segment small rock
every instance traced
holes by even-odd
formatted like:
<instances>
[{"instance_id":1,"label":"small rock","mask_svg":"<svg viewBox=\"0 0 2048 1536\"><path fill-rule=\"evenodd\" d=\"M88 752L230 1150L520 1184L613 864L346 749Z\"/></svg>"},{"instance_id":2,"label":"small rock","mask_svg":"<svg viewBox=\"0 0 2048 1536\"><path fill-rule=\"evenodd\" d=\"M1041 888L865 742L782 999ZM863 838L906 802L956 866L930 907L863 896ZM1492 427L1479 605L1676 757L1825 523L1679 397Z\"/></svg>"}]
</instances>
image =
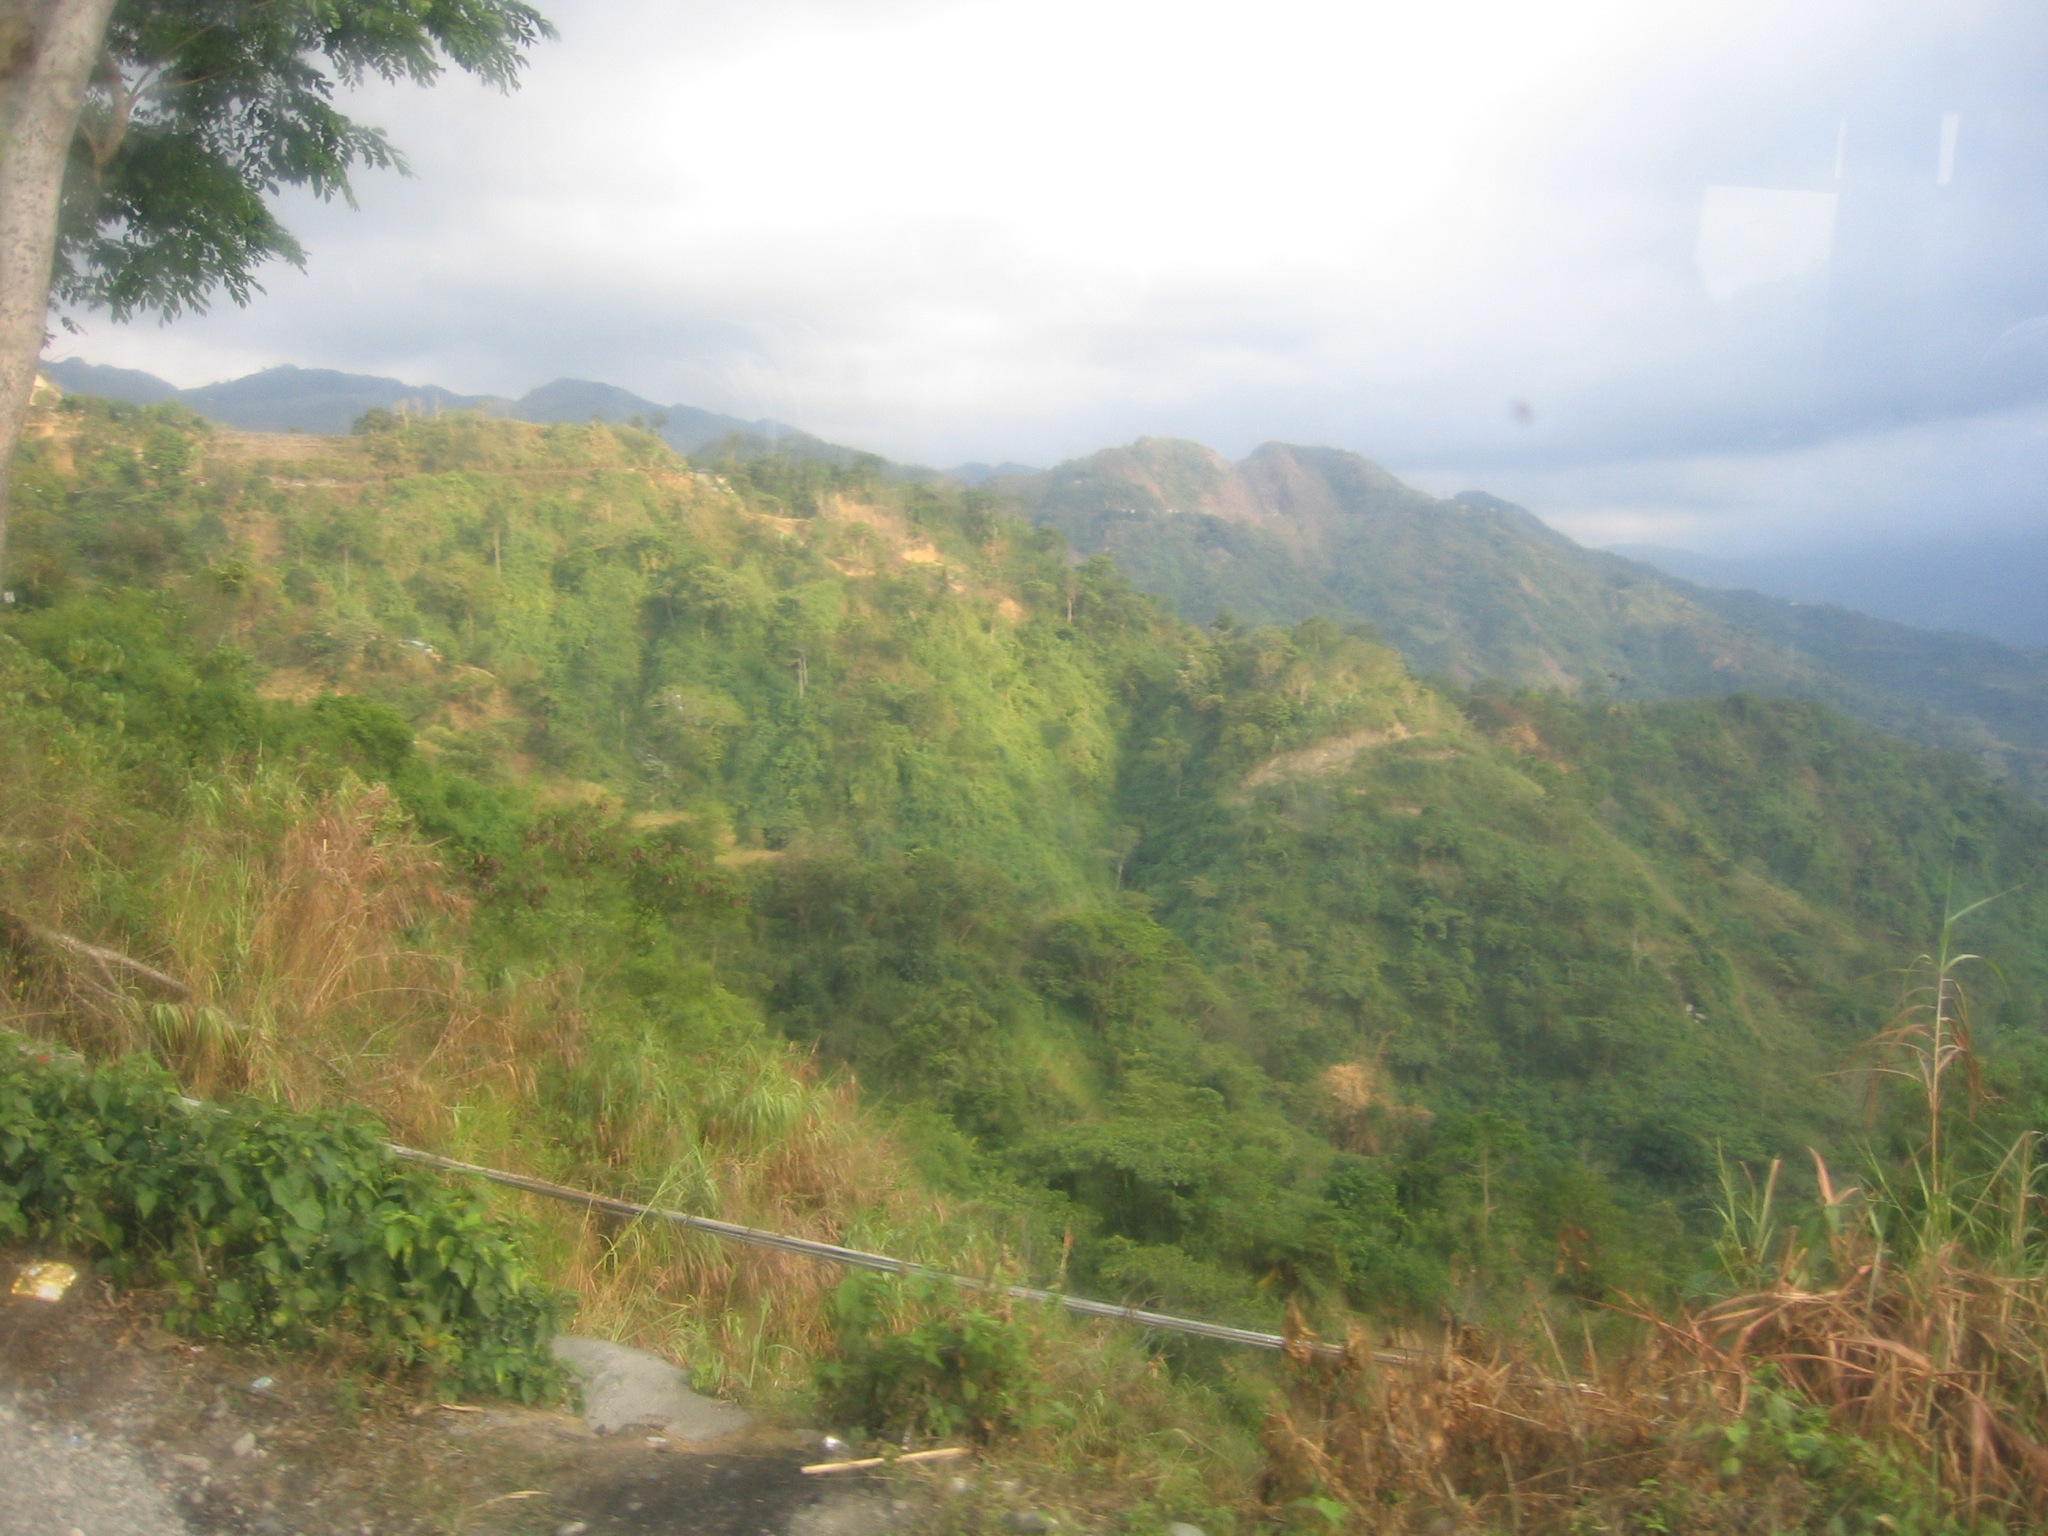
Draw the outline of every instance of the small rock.
<instances>
[{"instance_id":1,"label":"small rock","mask_svg":"<svg viewBox=\"0 0 2048 1536\"><path fill-rule=\"evenodd\" d=\"M195 1454L179 1453L171 1457L173 1463L190 1471L203 1474L211 1471L212 1464L209 1458Z\"/></svg>"},{"instance_id":2,"label":"small rock","mask_svg":"<svg viewBox=\"0 0 2048 1536\"><path fill-rule=\"evenodd\" d=\"M733 1405L699 1395L690 1387L688 1374L656 1355L593 1338L559 1335L552 1341L551 1352L577 1376L582 1390L586 1426L597 1435L630 1428L665 1430L668 1438L685 1443L716 1439L749 1426L752 1418Z\"/></svg>"},{"instance_id":3,"label":"small rock","mask_svg":"<svg viewBox=\"0 0 2048 1536\"><path fill-rule=\"evenodd\" d=\"M238 1459L248 1458L256 1450L256 1437L253 1431L246 1431L231 1445L231 1454Z\"/></svg>"},{"instance_id":4,"label":"small rock","mask_svg":"<svg viewBox=\"0 0 2048 1536\"><path fill-rule=\"evenodd\" d=\"M967 1478L956 1476L949 1481L948 1490L953 1496L965 1495L971 1488Z\"/></svg>"},{"instance_id":5,"label":"small rock","mask_svg":"<svg viewBox=\"0 0 2048 1536\"><path fill-rule=\"evenodd\" d=\"M658 1451L665 1451L669 1449L670 1442L665 1436L657 1435L646 1436L646 1444L650 1449Z\"/></svg>"},{"instance_id":6,"label":"small rock","mask_svg":"<svg viewBox=\"0 0 2048 1536\"><path fill-rule=\"evenodd\" d=\"M1166 1536L1206 1536L1205 1532L1200 1527L1188 1522L1173 1522L1168 1525Z\"/></svg>"},{"instance_id":7,"label":"small rock","mask_svg":"<svg viewBox=\"0 0 2048 1536\"><path fill-rule=\"evenodd\" d=\"M554 1536L585 1536L589 1529L588 1523L578 1520L564 1523L556 1528Z\"/></svg>"},{"instance_id":8,"label":"small rock","mask_svg":"<svg viewBox=\"0 0 2048 1536\"><path fill-rule=\"evenodd\" d=\"M1003 1522L1005 1529L1019 1536L1044 1536L1058 1529L1058 1520L1039 1511L1016 1511L1006 1515Z\"/></svg>"},{"instance_id":9,"label":"small rock","mask_svg":"<svg viewBox=\"0 0 2048 1536\"><path fill-rule=\"evenodd\" d=\"M267 1393L274 1387L275 1383L272 1377L266 1375L253 1379L249 1390L254 1393Z\"/></svg>"}]
</instances>

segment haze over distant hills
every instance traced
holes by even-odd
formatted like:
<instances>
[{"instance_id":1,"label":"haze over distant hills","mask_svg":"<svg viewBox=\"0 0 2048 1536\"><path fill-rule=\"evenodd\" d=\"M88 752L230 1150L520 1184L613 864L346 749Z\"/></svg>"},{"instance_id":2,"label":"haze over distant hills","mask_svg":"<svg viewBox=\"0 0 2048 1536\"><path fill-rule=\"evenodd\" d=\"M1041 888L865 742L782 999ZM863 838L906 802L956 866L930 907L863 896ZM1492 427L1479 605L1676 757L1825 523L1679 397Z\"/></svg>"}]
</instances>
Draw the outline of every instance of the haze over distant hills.
<instances>
[{"instance_id":1,"label":"haze over distant hills","mask_svg":"<svg viewBox=\"0 0 2048 1536\"><path fill-rule=\"evenodd\" d=\"M1803 605L1757 593L1715 591L1571 541L1522 508L1479 491L1443 501L1408 486L1371 461L1339 450L1268 444L1236 464L1198 443L1144 438L1037 474L997 477L989 485L1020 497L1034 519L1058 527L1078 551L1108 553L1133 579L1197 621L1290 622L1315 614L1369 622L1419 670L1466 683L1487 679L1636 698L1672 698L1749 691L1820 699L1911 738L1968 752L1999 774L2048 793L2048 655L1979 638L1930 632L1838 608Z\"/></svg>"},{"instance_id":2,"label":"haze over distant hills","mask_svg":"<svg viewBox=\"0 0 2048 1536\"><path fill-rule=\"evenodd\" d=\"M435 385L410 385L398 379L287 365L184 391L151 374L68 359L44 364L40 371L62 390L145 404L176 400L214 421L251 431L297 431L326 435L344 435L366 411L407 409L421 413L467 408L538 423L600 419L617 424L637 419L653 428L679 452L692 452L732 435L772 440L794 451L834 456L852 453L769 418L751 421L682 404L661 405L613 385L560 378L513 400L487 395L462 395Z\"/></svg>"},{"instance_id":3,"label":"haze over distant hills","mask_svg":"<svg viewBox=\"0 0 2048 1536\"><path fill-rule=\"evenodd\" d=\"M1830 603L1921 628L1958 631L2021 646L2048 646L2048 530L1992 536L1960 536L1937 542L1795 549L1759 556L1731 558L1655 545L1612 545L1610 551L1709 588L1751 590L1805 603Z\"/></svg>"}]
</instances>

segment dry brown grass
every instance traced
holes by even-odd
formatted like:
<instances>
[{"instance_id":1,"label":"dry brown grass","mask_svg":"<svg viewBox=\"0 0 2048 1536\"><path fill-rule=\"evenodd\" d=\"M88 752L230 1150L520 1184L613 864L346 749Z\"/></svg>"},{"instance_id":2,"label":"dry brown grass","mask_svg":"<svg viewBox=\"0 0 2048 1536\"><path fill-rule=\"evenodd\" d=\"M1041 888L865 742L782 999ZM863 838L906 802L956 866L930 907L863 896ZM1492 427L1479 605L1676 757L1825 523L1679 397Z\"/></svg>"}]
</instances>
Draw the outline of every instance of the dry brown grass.
<instances>
[{"instance_id":1,"label":"dry brown grass","mask_svg":"<svg viewBox=\"0 0 2048 1536\"><path fill-rule=\"evenodd\" d=\"M1336 1362L1297 1345L1289 1388L1267 1427L1268 1505L1313 1508L1359 1530L2041 1530L2048 1525L2048 1202L2040 1188L2039 1132L2027 1131L1994 1159L1959 1159L1948 1093L1952 1076L1978 1097L1968 998L1958 974L1976 959L1953 948L1954 924L1974 907L1949 920L1938 949L1915 964L1899 1015L1870 1044L1874 1077L1910 1085L1924 1139L1900 1162L1874 1163L1863 1187L1844 1187L1815 1152L1816 1201L1804 1222L1781 1218L1778 1163L1759 1181L1725 1171L1719 1265L1731 1295L1675 1314L1634 1307L1644 1340L1625 1361L1567 1360L1541 1308L1530 1311L1530 1349L1460 1333L1414 1375L1375 1373L1361 1338ZM1769 1454L1721 1456L1718 1449L1754 1444Z\"/></svg>"},{"instance_id":2,"label":"dry brown grass","mask_svg":"<svg viewBox=\"0 0 2048 1536\"><path fill-rule=\"evenodd\" d=\"M386 788L357 784L309 795L290 778L259 776L204 785L168 845L101 847L119 817L56 795L0 796L34 855L0 915L0 1022L103 1059L138 1052L159 1058L196 1097L252 1094L306 1108L354 1105L373 1112L396 1140L754 1225L835 1241L959 1258L945 1236L946 1212L911 1200L896 1152L860 1112L851 1083L824 1077L804 1053L765 1042L688 1057L592 1028L581 1005L582 978L572 971L488 988L460 960L468 904L435 849L414 834ZM555 1274L584 1295L584 1326L664 1348L753 1387L794 1379L793 1363L825 1339L824 1294L838 1275L807 1260L536 1207ZM105 870L141 858L156 872L142 931L111 929ZM167 985L90 951L122 952L167 975Z\"/></svg>"},{"instance_id":3,"label":"dry brown grass","mask_svg":"<svg viewBox=\"0 0 2048 1536\"><path fill-rule=\"evenodd\" d=\"M1373 1365L1373 1341L1356 1332L1340 1358L1313 1351L1306 1336L1291 1331L1287 1384L1266 1422L1262 1499L1270 1514L1302 1526L1386 1532L1623 1530L1666 1497L1667 1490L1700 1482L1699 1456L1688 1453L1690 1432L1712 1405L1712 1385L1703 1374L1665 1371L1669 1355L1638 1360L1634 1368L1572 1373L1555 1360L1546 1367L1474 1332L1458 1332L1421 1353L1424 1363L1414 1369ZM1696 1529L1789 1528L1769 1523Z\"/></svg>"},{"instance_id":4,"label":"dry brown grass","mask_svg":"<svg viewBox=\"0 0 2048 1536\"><path fill-rule=\"evenodd\" d=\"M1593 1533L1681 1532L1720 1536L1754 1533L1949 1532L2038 1529L2014 1509L1985 1507L1971 1517L1891 1448L1848 1438L1769 1374L1711 1367L1681 1332L1652 1329L1626 1357L1568 1363L1557 1342L1539 1325L1535 1350L1463 1330L1441 1340L1420 1369L1376 1368L1363 1336L1335 1359L1297 1344L1289 1350L1288 1379L1266 1425L1262 1513L1290 1529L1384 1533L1516 1532L1587 1536Z\"/></svg>"},{"instance_id":5,"label":"dry brown grass","mask_svg":"<svg viewBox=\"0 0 2048 1536\"><path fill-rule=\"evenodd\" d=\"M2042 1525L2048 1515L2048 1287L2030 1231L2039 1216L2031 1133L2026 1134L1966 1204L1949 1205L1937 1186L1920 1190L1917 1202L1837 1187L1826 1165L1815 1155L1826 1236L1818 1245L1790 1232L1777 1246L1769 1277L1740 1294L1660 1326L1673 1343L1714 1373L1724 1395L1739 1412L1761 1371L1829 1411L1836 1425L1930 1467L1964 1514ZM1778 1173L1775 1165L1764 1183L1764 1214Z\"/></svg>"},{"instance_id":6,"label":"dry brown grass","mask_svg":"<svg viewBox=\"0 0 2048 1536\"><path fill-rule=\"evenodd\" d=\"M1372 1156L1398 1143L1434 1118L1426 1108L1400 1103L1382 1059L1376 1055L1329 1066L1319 1078L1333 1143L1346 1151Z\"/></svg>"},{"instance_id":7,"label":"dry brown grass","mask_svg":"<svg viewBox=\"0 0 2048 1536\"><path fill-rule=\"evenodd\" d=\"M821 1077L809 1059L790 1049L707 1061L680 1093L661 1083L641 1101L623 1101L597 1130L598 1144L647 1201L824 1241L937 1257L944 1210L915 1205L893 1148L860 1114L850 1084ZM842 1272L798 1255L735 1245L646 1221L624 1224L579 1219L565 1254L567 1277L583 1297L585 1324L709 1366L734 1389L755 1393L797 1386L831 1334L824 1303Z\"/></svg>"},{"instance_id":8,"label":"dry brown grass","mask_svg":"<svg viewBox=\"0 0 2048 1536\"><path fill-rule=\"evenodd\" d=\"M254 1093L302 1107L348 1102L370 1108L402 1137L441 1141L451 1107L485 1089L517 1095L530 1091L533 1036L548 1033L548 997L478 996L445 940L458 933L467 910L435 852L410 834L388 789L352 783L326 795L308 795L289 780L259 778L206 785L161 868L152 901L151 957L185 988L181 995L59 947L13 944L26 966L11 999L16 1021L98 1057L144 1052L161 1058L195 1095ZM60 867L36 919L60 931L88 915L88 879L65 880Z\"/></svg>"},{"instance_id":9,"label":"dry brown grass","mask_svg":"<svg viewBox=\"0 0 2048 1536\"><path fill-rule=\"evenodd\" d=\"M1928 1469L1966 1517L2048 1524L2048 1239L2038 1175L2038 1132L2025 1132L1981 1173L1956 1157L1950 1079L1960 1079L1968 1108L1983 1101L1965 973L1984 962L1956 948L1956 925L1989 903L1983 900L1948 917L1936 948L1909 967L1901 1009L1867 1049L1874 1084L1906 1083L1924 1137L1902 1165L1873 1165L1864 1187L1841 1187L1816 1151L1817 1223L1780 1231L1774 1207L1780 1169L1773 1163L1759 1190L1725 1181L1723 1269L1738 1280L1738 1294L1665 1326L1665 1332L1719 1376L1740 1402L1761 1370L1827 1410L1836 1424Z\"/></svg>"}]
</instances>

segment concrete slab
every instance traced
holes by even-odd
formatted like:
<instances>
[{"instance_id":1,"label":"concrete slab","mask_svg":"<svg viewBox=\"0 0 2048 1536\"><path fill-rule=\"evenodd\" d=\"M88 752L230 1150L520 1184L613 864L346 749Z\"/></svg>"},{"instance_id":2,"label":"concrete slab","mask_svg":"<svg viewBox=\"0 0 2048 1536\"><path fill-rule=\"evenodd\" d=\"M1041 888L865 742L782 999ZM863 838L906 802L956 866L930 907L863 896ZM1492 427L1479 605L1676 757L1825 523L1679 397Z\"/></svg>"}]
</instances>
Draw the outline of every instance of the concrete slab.
<instances>
[{"instance_id":1,"label":"concrete slab","mask_svg":"<svg viewBox=\"0 0 2048 1536\"><path fill-rule=\"evenodd\" d=\"M594 1338L559 1335L553 1342L553 1353L580 1379L587 1427L600 1436L631 1427L654 1428L684 1442L709 1441L748 1428L752 1418L731 1404L703 1396L690 1388L685 1372L655 1354Z\"/></svg>"}]
</instances>

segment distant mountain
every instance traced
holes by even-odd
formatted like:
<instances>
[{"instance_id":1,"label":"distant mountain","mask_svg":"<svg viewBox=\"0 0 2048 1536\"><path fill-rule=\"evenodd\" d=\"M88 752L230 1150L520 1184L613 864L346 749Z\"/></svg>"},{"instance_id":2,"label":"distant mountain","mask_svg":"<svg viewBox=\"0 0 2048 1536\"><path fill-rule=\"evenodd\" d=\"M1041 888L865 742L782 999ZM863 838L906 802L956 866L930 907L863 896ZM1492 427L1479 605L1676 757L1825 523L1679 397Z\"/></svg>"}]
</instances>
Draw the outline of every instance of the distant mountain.
<instances>
[{"instance_id":1,"label":"distant mountain","mask_svg":"<svg viewBox=\"0 0 2048 1536\"><path fill-rule=\"evenodd\" d=\"M462 395L435 385L410 385L398 379L284 365L232 380L184 391L148 373L66 359L42 364L41 372L62 390L143 404L175 400L221 424L253 431L298 431L321 435L346 435L360 416L372 409L430 412L471 409L533 422L605 420L622 424L637 419L651 426L679 452L692 453L729 438L803 456L852 461L857 451L829 443L773 419L747 420L681 404L661 405L613 385L559 378L514 401L487 395Z\"/></svg>"},{"instance_id":2,"label":"distant mountain","mask_svg":"<svg viewBox=\"0 0 2048 1536\"><path fill-rule=\"evenodd\" d=\"M1486 679L1653 699L1754 692L1820 699L1912 738L1968 751L1998 773L2048 796L2048 653L1932 633L1838 609L1815 609L1758 594L1717 592L1570 541L1524 509L1479 491L1444 500L1413 489L1367 459L1337 450L1268 444L1236 464L1190 441L1145 439L1041 472L990 481L1017 496L1036 520L1058 527L1081 553L1107 552L1133 579L1200 623L1227 613L1244 623L1291 622L1316 614L1370 623L1420 671L1467 683Z\"/></svg>"},{"instance_id":3,"label":"distant mountain","mask_svg":"<svg viewBox=\"0 0 2048 1536\"><path fill-rule=\"evenodd\" d=\"M1797 603L1751 591L1729 591L1694 587L1689 593L1697 602L1769 644L1828 671L1864 693L1872 703L1858 710L1871 718L1884 718L1874 704L1881 700L1896 711L1915 712L1984 730L1979 738L1945 737L1931 724L1914 727L1906 717L1885 720L1903 733L1963 746L2023 777L2030 757L2036 774L2048 756L2048 648L2018 648L1973 635L1915 628L1834 605Z\"/></svg>"},{"instance_id":4,"label":"distant mountain","mask_svg":"<svg viewBox=\"0 0 2048 1536\"><path fill-rule=\"evenodd\" d=\"M1037 467L1011 462L994 465L977 462L970 462L954 466L942 472L948 477L965 484L979 486L998 478L1037 474Z\"/></svg>"},{"instance_id":5,"label":"distant mountain","mask_svg":"<svg viewBox=\"0 0 2048 1536\"><path fill-rule=\"evenodd\" d=\"M494 403L486 396L463 396L436 386L413 386L396 379L282 365L240 378L178 392L176 398L200 414L228 425L256 431L297 431L325 435L342 435L368 410L405 407L421 413L478 408Z\"/></svg>"},{"instance_id":6,"label":"distant mountain","mask_svg":"<svg viewBox=\"0 0 2048 1536\"><path fill-rule=\"evenodd\" d=\"M1313 614L1371 622L1421 671L1462 683L1491 678L1658 697L1724 692L1739 686L1783 687L1788 670L1777 655L1684 597L1670 581L1647 568L1583 548L1520 508L1478 492L1447 501L1419 492L1362 457L1338 450L1267 444L1236 465L1198 443L1145 439L1037 474L992 482L1020 496L1035 519L1057 525L1083 553L1108 552L1135 580L1168 597L1188 618L1208 623L1225 611L1244 623L1291 622Z\"/></svg>"},{"instance_id":7,"label":"distant mountain","mask_svg":"<svg viewBox=\"0 0 2048 1536\"><path fill-rule=\"evenodd\" d=\"M778 443L788 441L796 452L807 446L852 455L854 450L840 449L784 423L770 419L751 421L682 404L660 405L614 385L563 378L538 387L515 402L501 403L497 414L534 422L602 420L615 423L639 421L650 426L679 452L691 453L730 437Z\"/></svg>"},{"instance_id":8,"label":"distant mountain","mask_svg":"<svg viewBox=\"0 0 2048 1536\"><path fill-rule=\"evenodd\" d=\"M1605 546L1606 552L1655 568L1698 585L1731 589L1745 588L1763 591L1768 589L1755 579L1757 574L1768 570L1769 562L1759 559L1728 558L1696 551L1646 543L1622 543Z\"/></svg>"},{"instance_id":9,"label":"distant mountain","mask_svg":"<svg viewBox=\"0 0 2048 1536\"><path fill-rule=\"evenodd\" d=\"M42 365L39 371L66 393L85 394L137 404L152 405L176 398L179 392L175 386L146 372L88 363L77 358Z\"/></svg>"},{"instance_id":10,"label":"distant mountain","mask_svg":"<svg viewBox=\"0 0 2048 1536\"><path fill-rule=\"evenodd\" d=\"M2048 530L2011 530L1946 537L1936 541L1810 546L1737 559L1651 545L1615 545L1611 551L1708 587L1752 590L1806 603L1827 603L1926 629L1959 631L2023 647L2048 646Z\"/></svg>"}]
</instances>

